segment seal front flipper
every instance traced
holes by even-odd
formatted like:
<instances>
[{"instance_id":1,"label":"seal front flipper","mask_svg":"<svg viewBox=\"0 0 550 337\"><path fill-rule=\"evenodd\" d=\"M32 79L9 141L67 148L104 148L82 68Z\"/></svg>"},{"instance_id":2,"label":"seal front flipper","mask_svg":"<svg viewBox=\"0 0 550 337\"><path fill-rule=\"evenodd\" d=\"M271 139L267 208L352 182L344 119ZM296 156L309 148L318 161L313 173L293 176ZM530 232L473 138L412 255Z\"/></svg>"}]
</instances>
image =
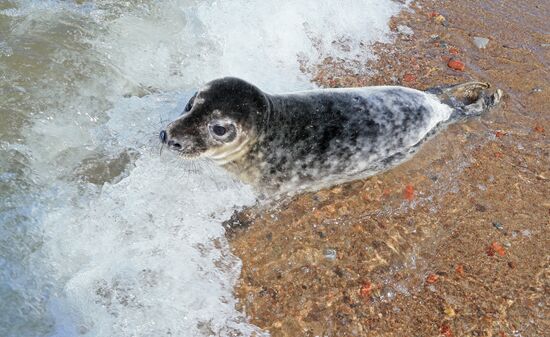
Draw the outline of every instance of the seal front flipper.
<instances>
[{"instance_id":1,"label":"seal front flipper","mask_svg":"<svg viewBox=\"0 0 550 337\"><path fill-rule=\"evenodd\" d=\"M441 101L453 108L453 112L450 118L451 122L461 119L473 116L478 116L495 106L499 103L503 95L502 90L498 89L493 92L490 90L491 84L484 82L470 82L448 87L443 87L433 88L427 91L438 96Z\"/></svg>"}]
</instances>

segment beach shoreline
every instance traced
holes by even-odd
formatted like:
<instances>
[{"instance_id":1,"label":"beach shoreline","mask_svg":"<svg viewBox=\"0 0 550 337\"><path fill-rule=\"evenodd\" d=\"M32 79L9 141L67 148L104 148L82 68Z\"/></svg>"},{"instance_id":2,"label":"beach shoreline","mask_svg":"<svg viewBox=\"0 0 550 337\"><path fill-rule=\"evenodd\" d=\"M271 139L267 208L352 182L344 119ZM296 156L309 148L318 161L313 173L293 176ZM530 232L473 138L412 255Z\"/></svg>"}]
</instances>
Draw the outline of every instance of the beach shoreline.
<instances>
[{"instance_id":1,"label":"beach shoreline","mask_svg":"<svg viewBox=\"0 0 550 337\"><path fill-rule=\"evenodd\" d=\"M403 85L420 89L475 80L486 81L505 92L504 103L480 119L452 126L426 144L414 158L398 167L373 177L298 196L274 209L249 209L236 217L248 226L232 234L230 240L233 251L243 262L241 277L235 290L239 306L254 324L277 336L538 336L549 330L550 303L545 293L550 285L548 260L550 204L547 195L550 185L548 132L550 125L549 117L548 64L550 50L544 17L550 6L542 1L530 1L526 4L487 2L475 7L466 2L417 1L389 23L396 36L394 44L375 44L377 60L366 62L365 67L377 70L369 76L358 76L353 69L331 59L308 69L316 83L326 87L349 87L371 85Z\"/></svg>"}]
</instances>

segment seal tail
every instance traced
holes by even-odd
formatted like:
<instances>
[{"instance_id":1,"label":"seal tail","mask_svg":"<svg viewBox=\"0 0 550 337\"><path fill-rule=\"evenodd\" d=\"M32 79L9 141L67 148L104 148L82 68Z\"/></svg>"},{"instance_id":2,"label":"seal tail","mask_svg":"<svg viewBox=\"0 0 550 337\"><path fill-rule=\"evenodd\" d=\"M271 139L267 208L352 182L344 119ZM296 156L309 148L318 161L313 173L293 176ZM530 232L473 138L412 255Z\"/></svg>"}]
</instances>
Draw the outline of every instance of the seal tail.
<instances>
[{"instance_id":1,"label":"seal tail","mask_svg":"<svg viewBox=\"0 0 550 337\"><path fill-rule=\"evenodd\" d=\"M450 120L454 121L474 116L479 116L493 107L499 104L502 98L503 94L502 90L498 89L491 91L491 84L484 82L470 82L466 83L447 87L434 88L428 91L438 96L441 101L454 109L451 115Z\"/></svg>"}]
</instances>

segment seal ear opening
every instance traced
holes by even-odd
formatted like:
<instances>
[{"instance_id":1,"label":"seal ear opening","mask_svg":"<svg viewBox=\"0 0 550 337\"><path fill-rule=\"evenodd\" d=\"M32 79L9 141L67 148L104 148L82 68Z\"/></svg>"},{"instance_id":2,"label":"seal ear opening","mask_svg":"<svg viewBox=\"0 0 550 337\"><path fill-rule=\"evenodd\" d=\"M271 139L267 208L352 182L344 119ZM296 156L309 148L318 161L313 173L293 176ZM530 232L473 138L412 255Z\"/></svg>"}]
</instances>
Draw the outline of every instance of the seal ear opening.
<instances>
[{"instance_id":1,"label":"seal ear opening","mask_svg":"<svg viewBox=\"0 0 550 337\"><path fill-rule=\"evenodd\" d=\"M198 93L199 92L195 92L195 94L191 97L186 105L182 114L184 114L188 112L192 109L195 99Z\"/></svg>"}]
</instances>

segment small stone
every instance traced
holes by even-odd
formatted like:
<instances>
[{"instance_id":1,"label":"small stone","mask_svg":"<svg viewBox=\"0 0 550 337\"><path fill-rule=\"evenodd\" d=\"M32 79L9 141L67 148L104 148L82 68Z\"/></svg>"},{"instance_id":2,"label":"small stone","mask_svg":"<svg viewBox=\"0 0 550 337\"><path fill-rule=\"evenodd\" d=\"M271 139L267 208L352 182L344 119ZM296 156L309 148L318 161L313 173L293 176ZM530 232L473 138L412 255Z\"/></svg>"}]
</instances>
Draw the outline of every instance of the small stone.
<instances>
[{"instance_id":1,"label":"small stone","mask_svg":"<svg viewBox=\"0 0 550 337\"><path fill-rule=\"evenodd\" d=\"M488 256L495 256L495 254L501 256L505 256L505 250L502 246L502 245L497 242L493 242L487 249L486 252Z\"/></svg>"},{"instance_id":2,"label":"small stone","mask_svg":"<svg viewBox=\"0 0 550 337\"><path fill-rule=\"evenodd\" d=\"M412 74L408 73L403 76L403 81L409 83L415 82L416 81L416 77Z\"/></svg>"},{"instance_id":3,"label":"small stone","mask_svg":"<svg viewBox=\"0 0 550 337\"><path fill-rule=\"evenodd\" d=\"M485 49L487 46L489 42L489 39L481 37L477 37L477 36L473 38L473 42L476 47L480 49Z\"/></svg>"},{"instance_id":4,"label":"small stone","mask_svg":"<svg viewBox=\"0 0 550 337\"><path fill-rule=\"evenodd\" d=\"M414 186L411 184L407 184L404 190L404 198L409 201L412 201L414 198L415 191L414 190Z\"/></svg>"},{"instance_id":5,"label":"small stone","mask_svg":"<svg viewBox=\"0 0 550 337\"><path fill-rule=\"evenodd\" d=\"M444 310L445 314L449 317L453 317L457 315L456 314L454 310L451 306L447 304L446 306L445 304Z\"/></svg>"},{"instance_id":6,"label":"small stone","mask_svg":"<svg viewBox=\"0 0 550 337\"><path fill-rule=\"evenodd\" d=\"M414 31L409 27L404 25L398 25L397 28L398 32L405 35L414 35Z\"/></svg>"},{"instance_id":7,"label":"small stone","mask_svg":"<svg viewBox=\"0 0 550 337\"><path fill-rule=\"evenodd\" d=\"M439 277L438 275L434 274L429 274L427 278L426 277L426 281L428 284L432 284L438 281Z\"/></svg>"},{"instance_id":8,"label":"small stone","mask_svg":"<svg viewBox=\"0 0 550 337\"><path fill-rule=\"evenodd\" d=\"M460 71L464 71L465 67L464 63L458 60L454 59L450 59L448 62L448 67L454 70Z\"/></svg>"},{"instance_id":9,"label":"small stone","mask_svg":"<svg viewBox=\"0 0 550 337\"><path fill-rule=\"evenodd\" d=\"M359 291L359 295L364 298L369 297L373 289L373 285L371 282L367 281L365 281L361 286L360 290Z\"/></svg>"},{"instance_id":10,"label":"small stone","mask_svg":"<svg viewBox=\"0 0 550 337\"><path fill-rule=\"evenodd\" d=\"M456 47L453 47L449 48L449 53L454 55L458 55L460 53L458 49Z\"/></svg>"},{"instance_id":11,"label":"small stone","mask_svg":"<svg viewBox=\"0 0 550 337\"><path fill-rule=\"evenodd\" d=\"M436 23L444 25L445 21L446 23L446 18L442 15L440 14L436 16L433 19Z\"/></svg>"},{"instance_id":12,"label":"small stone","mask_svg":"<svg viewBox=\"0 0 550 337\"><path fill-rule=\"evenodd\" d=\"M446 337L452 337L454 336L450 326L449 327L448 323L443 323L440 328L440 334Z\"/></svg>"},{"instance_id":13,"label":"small stone","mask_svg":"<svg viewBox=\"0 0 550 337\"><path fill-rule=\"evenodd\" d=\"M476 211L481 212L485 212L487 210L486 206L479 204L477 204L475 205Z\"/></svg>"},{"instance_id":14,"label":"small stone","mask_svg":"<svg viewBox=\"0 0 550 337\"><path fill-rule=\"evenodd\" d=\"M492 223L494 227L498 230L502 230L504 229L503 225L499 222L494 222Z\"/></svg>"},{"instance_id":15,"label":"small stone","mask_svg":"<svg viewBox=\"0 0 550 337\"><path fill-rule=\"evenodd\" d=\"M544 133L545 129L540 125L536 125L533 127L533 131L537 132L538 133Z\"/></svg>"},{"instance_id":16,"label":"small stone","mask_svg":"<svg viewBox=\"0 0 550 337\"><path fill-rule=\"evenodd\" d=\"M323 250L323 254L326 259L330 261L332 261L336 260L337 256L337 250L328 248Z\"/></svg>"}]
</instances>

